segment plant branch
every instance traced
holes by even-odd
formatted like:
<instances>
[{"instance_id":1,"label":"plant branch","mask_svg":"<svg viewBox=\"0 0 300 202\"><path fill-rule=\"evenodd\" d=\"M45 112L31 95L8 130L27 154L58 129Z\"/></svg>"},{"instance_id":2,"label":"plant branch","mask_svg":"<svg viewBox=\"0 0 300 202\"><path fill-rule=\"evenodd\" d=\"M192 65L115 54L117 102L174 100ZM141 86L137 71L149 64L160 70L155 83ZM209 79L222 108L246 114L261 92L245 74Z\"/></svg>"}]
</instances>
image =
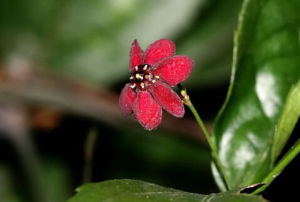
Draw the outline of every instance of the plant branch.
<instances>
[{"instance_id":1,"label":"plant branch","mask_svg":"<svg viewBox=\"0 0 300 202\"><path fill-rule=\"evenodd\" d=\"M262 182L262 183L266 184L253 192L253 194L257 194L261 192L267 188L271 183L282 171L299 153L300 151L300 139L297 140L297 141L291 148L282 158L273 169L264 179Z\"/></svg>"},{"instance_id":2,"label":"plant branch","mask_svg":"<svg viewBox=\"0 0 300 202\"><path fill-rule=\"evenodd\" d=\"M75 81L46 71L36 70L39 68L34 68L21 78L18 79L12 78L5 72L0 73L0 77L3 77L0 82L0 104L20 104L27 107L42 108L49 108L65 115L65 113L90 119L103 122L117 128L123 128L131 130L133 128L140 128L133 117L126 117L122 116L119 106L118 101L119 94L108 89L101 88L82 82ZM184 135L184 137L191 138L203 142L204 137L197 124L195 124L193 120L185 119L178 120L176 117L166 115L161 127L165 130L173 132L177 135ZM187 132L184 128L191 128Z\"/></svg>"},{"instance_id":3,"label":"plant branch","mask_svg":"<svg viewBox=\"0 0 300 202\"><path fill-rule=\"evenodd\" d=\"M199 114L196 109L192 103L188 94L187 93L186 89L183 89L181 85L179 85L181 96L182 94L184 104L190 109L194 116L198 124L202 130L206 139L207 142L211 150L213 159L215 162L217 166L217 167L220 172L225 183L227 189L230 190L231 188L223 167L223 166L218 156L217 148L216 148L214 143L212 141L211 137L208 132Z\"/></svg>"}]
</instances>

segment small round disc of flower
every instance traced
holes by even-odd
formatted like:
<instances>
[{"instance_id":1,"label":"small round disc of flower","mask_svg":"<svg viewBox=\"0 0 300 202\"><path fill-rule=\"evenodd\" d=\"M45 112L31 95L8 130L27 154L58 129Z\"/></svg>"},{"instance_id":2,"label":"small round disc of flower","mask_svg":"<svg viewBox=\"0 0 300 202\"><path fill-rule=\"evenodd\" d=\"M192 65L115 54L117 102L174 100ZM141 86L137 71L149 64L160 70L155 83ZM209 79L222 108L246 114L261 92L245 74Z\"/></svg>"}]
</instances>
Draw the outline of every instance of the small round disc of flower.
<instances>
[{"instance_id":1,"label":"small round disc of flower","mask_svg":"<svg viewBox=\"0 0 300 202\"><path fill-rule=\"evenodd\" d=\"M131 73L130 80L130 88L134 89L134 90L138 89L139 90L143 90L147 89L150 85L156 81L152 73L152 68L150 65L146 64L141 64L143 65L135 66L133 69Z\"/></svg>"},{"instance_id":2,"label":"small round disc of flower","mask_svg":"<svg viewBox=\"0 0 300 202\"><path fill-rule=\"evenodd\" d=\"M131 47L130 56L130 72L129 83L126 84L121 93L119 100L120 107L124 115L128 115L133 112L137 121L147 130L153 130L161 123L162 115L162 109L176 117L183 117L185 110L181 98L173 91L171 87L175 86L188 78L191 73L193 66L193 62L189 57L181 55L175 55L175 44L171 41L167 39L160 39L149 46L144 53L136 40L134 40Z\"/></svg>"}]
</instances>

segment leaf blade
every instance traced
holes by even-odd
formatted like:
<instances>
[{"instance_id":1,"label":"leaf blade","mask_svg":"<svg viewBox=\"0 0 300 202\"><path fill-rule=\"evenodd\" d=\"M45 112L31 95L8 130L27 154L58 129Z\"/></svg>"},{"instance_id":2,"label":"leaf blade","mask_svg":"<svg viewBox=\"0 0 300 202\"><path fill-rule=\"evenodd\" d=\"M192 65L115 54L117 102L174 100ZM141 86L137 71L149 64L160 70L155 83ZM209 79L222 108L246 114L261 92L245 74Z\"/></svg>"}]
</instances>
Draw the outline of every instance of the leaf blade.
<instances>
[{"instance_id":1,"label":"leaf blade","mask_svg":"<svg viewBox=\"0 0 300 202\"><path fill-rule=\"evenodd\" d=\"M136 180L121 179L123 180L110 180L98 183L94 183L88 184L82 186L77 189L78 193L68 201L71 202L89 202L108 201L112 202L116 201L120 202L135 201L189 201L195 201L202 202L200 201L225 202L239 201L248 202L261 202L266 201L261 197L252 195L235 193L236 192L230 192L206 195L185 192L178 190L164 187L150 183Z\"/></svg>"},{"instance_id":2,"label":"leaf blade","mask_svg":"<svg viewBox=\"0 0 300 202\"><path fill-rule=\"evenodd\" d=\"M215 143L219 150L219 155L225 169L226 174L230 181L232 187L237 188L260 182L267 174L273 166L271 157L272 143L274 135L275 126L278 121L290 87L295 84L300 76L299 66L300 62L299 58L300 54L298 34L298 30L300 19L295 8L300 6L299 2L291 0L286 6L280 0L269 1L245 0L239 18L239 24L236 32L231 82L226 100L216 120L213 130L213 135L215 139ZM283 13L289 13L289 15L283 15Z\"/></svg>"},{"instance_id":3,"label":"leaf blade","mask_svg":"<svg viewBox=\"0 0 300 202\"><path fill-rule=\"evenodd\" d=\"M300 81L298 81L298 83L294 86L292 88L289 93L279 121L276 127L274 138L274 141L272 149L272 161L275 162L280 154L283 148L290 136L295 126L300 115Z\"/></svg>"}]
</instances>

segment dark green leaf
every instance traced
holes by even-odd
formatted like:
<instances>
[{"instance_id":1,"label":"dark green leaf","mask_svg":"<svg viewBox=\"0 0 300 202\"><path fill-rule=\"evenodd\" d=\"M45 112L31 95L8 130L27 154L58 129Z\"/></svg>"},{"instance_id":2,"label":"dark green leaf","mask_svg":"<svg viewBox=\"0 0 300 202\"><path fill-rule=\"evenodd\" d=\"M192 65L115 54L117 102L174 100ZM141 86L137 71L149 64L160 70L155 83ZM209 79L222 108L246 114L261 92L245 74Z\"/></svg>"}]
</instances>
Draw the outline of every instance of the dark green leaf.
<instances>
[{"instance_id":1,"label":"dark green leaf","mask_svg":"<svg viewBox=\"0 0 300 202\"><path fill-rule=\"evenodd\" d=\"M276 127L274 138L274 141L272 149L272 159L274 163L281 152L283 148L291 134L296 124L300 114L300 80L291 90L288 95L287 100L284 107L278 124Z\"/></svg>"},{"instance_id":2,"label":"dark green leaf","mask_svg":"<svg viewBox=\"0 0 300 202\"><path fill-rule=\"evenodd\" d=\"M219 157L224 166L231 188L236 188L260 182L273 167L271 153L274 138L275 128L278 122L289 91L292 85L296 83L300 77L300 54L299 39L300 17L299 13L300 1L296 0L283 1L281 0L245 0L239 18L238 30L236 31L233 64L233 71L231 83L226 101L218 117L214 126L213 133L216 145L219 150Z\"/></svg>"},{"instance_id":3,"label":"dark green leaf","mask_svg":"<svg viewBox=\"0 0 300 202\"><path fill-rule=\"evenodd\" d=\"M172 201L176 202L193 201L202 202L200 201L221 202L261 202L266 201L262 198L257 196L244 194L240 194L232 192L222 193L217 194L203 195L185 192L141 181L123 179L125 180L111 180L99 183L86 184L82 186L77 189L78 193L74 197L69 200L69 202L99 202L105 201L114 202L157 201Z\"/></svg>"}]
</instances>

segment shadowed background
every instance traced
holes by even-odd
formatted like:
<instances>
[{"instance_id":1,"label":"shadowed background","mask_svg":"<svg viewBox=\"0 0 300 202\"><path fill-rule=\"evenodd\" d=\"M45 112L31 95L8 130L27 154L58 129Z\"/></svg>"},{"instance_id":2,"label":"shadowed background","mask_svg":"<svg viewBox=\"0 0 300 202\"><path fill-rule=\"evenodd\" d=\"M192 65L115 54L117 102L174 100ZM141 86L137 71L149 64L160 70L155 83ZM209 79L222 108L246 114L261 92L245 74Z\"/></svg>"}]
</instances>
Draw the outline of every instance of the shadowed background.
<instances>
[{"instance_id":1,"label":"shadowed background","mask_svg":"<svg viewBox=\"0 0 300 202\"><path fill-rule=\"evenodd\" d=\"M125 83L129 81L128 62L130 43L137 38L143 49L156 40L162 38L168 38L176 42L177 54L184 54L194 59L195 65L192 76L182 84L187 88L193 101L209 128L224 100L229 82L232 54L233 34L242 0L166 0L162 1L114 0L110 1L98 0L87 1L31 0L26 1L18 0L13 2L5 0L0 2L0 196L0 200L9 202L30 201L65 201L84 180L96 182L108 179L123 178L139 179L191 192L205 193L218 192L211 175L209 151L202 134L188 110L184 119L177 119L164 113L162 125L153 132L144 131L133 117L122 117L118 104L118 95ZM278 180L265 192L274 195ZM88 150L94 146L94 152ZM280 178L285 183L284 176Z\"/></svg>"}]
</instances>

